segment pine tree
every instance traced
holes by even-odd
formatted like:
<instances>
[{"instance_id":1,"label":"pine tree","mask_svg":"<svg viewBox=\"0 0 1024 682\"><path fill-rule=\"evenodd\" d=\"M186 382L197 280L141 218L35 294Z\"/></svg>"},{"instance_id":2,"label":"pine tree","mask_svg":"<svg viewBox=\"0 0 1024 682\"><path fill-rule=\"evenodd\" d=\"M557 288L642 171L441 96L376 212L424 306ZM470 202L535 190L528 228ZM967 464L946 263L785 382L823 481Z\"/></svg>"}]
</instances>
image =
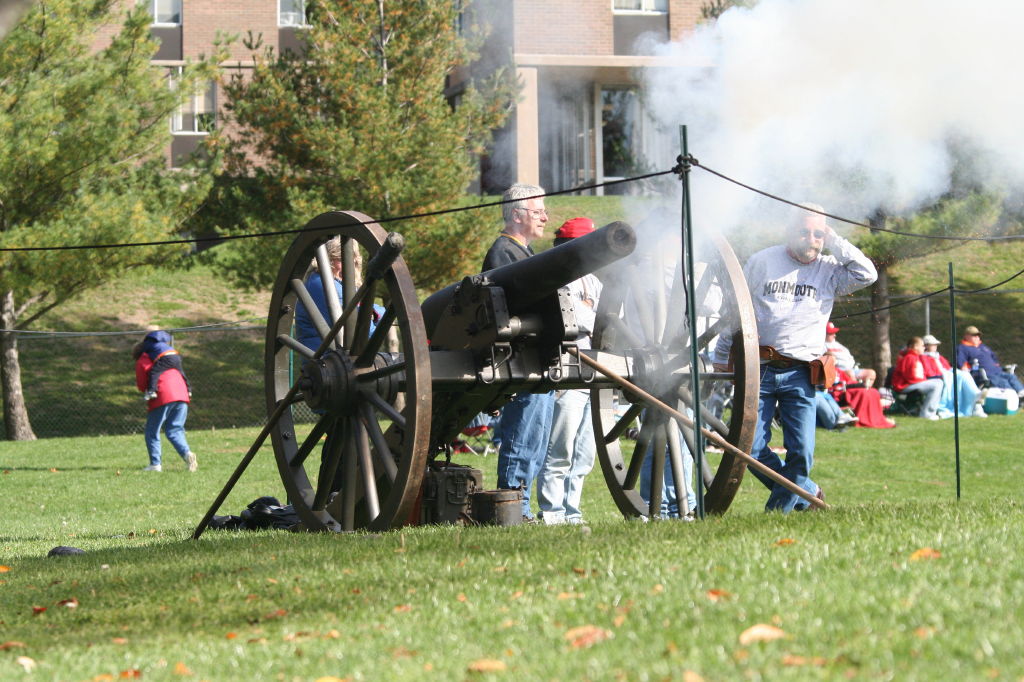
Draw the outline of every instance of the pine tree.
<instances>
[{"instance_id":1,"label":"pine tree","mask_svg":"<svg viewBox=\"0 0 1024 682\"><path fill-rule=\"evenodd\" d=\"M475 174L475 156L482 153L492 130L504 123L516 92L508 75L501 71L462 92L454 108L444 95L449 76L474 59L474 44L458 34L456 4L449 0L328 0L308 2L310 27L304 32L305 54L257 51L252 74L237 74L226 87L233 126L238 126L227 151L230 180L218 185L205 218L225 232L257 232L299 228L317 214L333 209L356 209L377 219L447 208L465 200L465 192ZM387 225L405 236L408 244L404 255L419 286L446 284L478 267L484 228L479 215L459 214ZM218 260L235 280L256 287L272 282L289 237L235 241L233 257Z\"/></svg>"},{"instance_id":2,"label":"pine tree","mask_svg":"<svg viewBox=\"0 0 1024 682\"><path fill-rule=\"evenodd\" d=\"M169 118L200 79L214 78L214 64L207 60L188 66L176 89L169 87L165 72L149 65L157 46L150 38L151 17L140 7L124 13L118 0L51 0L35 3L0 43L0 248L74 246L160 240L175 236L209 190L214 160L179 173L166 170L165 151L170 142ZM82 291L111 280L130 267L166 261L182 253L182 246L166 247L29 251L15 250L0 251L0 329L28 329L50 311ZM0 360L5 431L9 440L35 439L24 401L16 333L0 332ZM102 27L121 26L109 44L97 50L93 44Z\"/></svg>"}]
</instances>

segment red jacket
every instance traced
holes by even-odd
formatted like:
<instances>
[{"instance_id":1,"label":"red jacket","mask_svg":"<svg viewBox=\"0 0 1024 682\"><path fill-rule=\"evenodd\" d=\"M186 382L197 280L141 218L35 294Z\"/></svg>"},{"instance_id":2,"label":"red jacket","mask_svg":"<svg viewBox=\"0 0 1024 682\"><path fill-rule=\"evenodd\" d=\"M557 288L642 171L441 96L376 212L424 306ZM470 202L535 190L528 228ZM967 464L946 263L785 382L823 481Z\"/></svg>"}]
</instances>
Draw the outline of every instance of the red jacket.
<instances>
[{"instance_id":1,"label":"red jacket","mask_svg":"<svg viewBox=\"0 0 1024 682\"><path fill-rule=\"evenodd\" d=\"M926 354L922 354L921 360L926 377L941 377L944 369L950 369L949 363L944 357L940 355L936 357Z\"/></svg>"},{"instance_id":2,"label":"red jacket","mask_svg":"<svg viewBox=\"0 0 1024 682\"><path fill-rule=\"evenodd\" d=\"M908 348L901 351L898 361L892 376L892 385L894 390L901 392L910 385L924 381L927 377L921 355Z\"/></svg>"},{"instance_id":3,"label":"red jacket","mask_svg":"<svg viewBox=\"0 0 1024 682\"><path fill-rule=\"evenodd\" d=\"M173 368L165 371L159 377L157 388L157 397L147 402L148 410L152 410L172 402L190 402L187 386L180 372ZM137 361L135 366L136 382L138 390L143 392L147 390L149 382L149 371L154 363L144 352Z\"/></svg>"}]
</instances>

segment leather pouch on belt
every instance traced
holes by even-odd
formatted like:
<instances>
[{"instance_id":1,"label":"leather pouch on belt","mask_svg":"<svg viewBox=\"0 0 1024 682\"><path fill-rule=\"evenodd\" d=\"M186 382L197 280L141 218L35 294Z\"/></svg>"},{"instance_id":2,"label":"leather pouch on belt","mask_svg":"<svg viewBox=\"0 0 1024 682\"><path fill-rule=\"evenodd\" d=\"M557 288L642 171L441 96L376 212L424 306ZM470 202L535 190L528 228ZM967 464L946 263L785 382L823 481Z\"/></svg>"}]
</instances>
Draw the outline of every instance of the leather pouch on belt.
<instances>
[{"instance_id":1,"label":"leather pouch on belt","mask_svg":"<svg viewBox=\"0 0 1024 682\"><path fill-rule=\"evenodd\" d=\"M830 387L836 382L836 371L834 358L831 354L826 354L809 362L809 369L810 381L812 385Z\"/></svg>"}]
</instances>

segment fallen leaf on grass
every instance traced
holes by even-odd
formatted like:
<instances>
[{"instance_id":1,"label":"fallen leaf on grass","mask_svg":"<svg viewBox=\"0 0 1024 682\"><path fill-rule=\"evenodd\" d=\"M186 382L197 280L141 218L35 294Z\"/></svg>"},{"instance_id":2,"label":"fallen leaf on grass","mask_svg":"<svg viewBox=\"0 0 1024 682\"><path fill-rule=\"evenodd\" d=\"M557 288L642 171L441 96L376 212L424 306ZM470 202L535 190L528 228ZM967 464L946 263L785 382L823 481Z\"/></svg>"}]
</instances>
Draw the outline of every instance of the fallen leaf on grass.
<instances>
[{"instance_id":1,"label":"fallen leaf on grass","mask_svg":"<svg viewBox=\"0 0 1024 682\"><path fill-rule=\"evenodd\" d=\"M585 568L577 567L573 567L572 571L576 574L579 575L584 576L588 573L587 572Z\"/></svg>"},{"instance_id":2,"label":"fallen leaf on grass","mask_svg":"<svg viewBox=\"0 0 1024 682\"><path fill-rule=\"evenodd\" d=\"M786 633L781 628L766 624L757 624L742 632L739 637L740 644L745 646L752 643L759 642L770 641L786 637Z\"/></svg>"},{"instance_id":3,"label":"fallen leaf on grass","mask_svg":"<svg viewBox=\"0 0 1024 682\"><path fill-rule=\"evenodd\" d=\"M26 645L22 642L18 641L8 641L6 642L0 643L0 651L4 651L16 648L25 648Z\"/></svg>"},{"instance_id":4,"label":"fallen leaf on grass","mask_svg":"<svg viewBox=\"0 0 1024 682\"><path fill-rule=\"evenodd\" d=\"M271 584L278 584L278 580L274 578L269 577L265 579L267 580L266 581Z\"/></svg>"},{"instance_id":5,"label":"fallen leaf on grass","mask_svg":"<svg viewBox=\"0 0 1024 682\"><path fill-rule=\"evenodd\" d=\"M936 628L929 626L922 626L914 629L914 634L920 639L927 639L934 635Z\"/></svg>"},{"instance_id":6,"label":"fallen leaf on grass","mask_svg":"<svg viewBox=\"0 0 1024 682\"><path fill-rule=\"evenodd\" d=\"M5 573L10 571L12 567L5 565L0 565L0 573Z\"/></svg>"},{"instance_id":7,"label":"fallen leaf on grass","mask_svg":"<svg viewBox=\"0 0 1024 682\"><path fill-rule=\"evenodd\" d=\"M119 677L127 679L137 678L141 678L142 674L140 669L129 669L128 670L124 670L119 673Z\"/></svg>"},{"instance_id":8,"label":"fallen leaf on grass","mask_svg":"<svg viewBox=\"0 0 1024 682\"><path fill-rule=\"evenodd\" d=\"M690 670L686 670L683 675L683 682L704 682L704 678L696 672Z\"/></svg>"},{"instance_id":9,"label":"fallen leaf on grass","mask_svg":"<svg viewBox=\"0 0 1024 682\"><path fill-rule=\"evenodd\" d=\"M115 637L113 638L112 638L111 642L115 644L122 645L127 644L129 640L127 638L121 637Z\"/></svg>"},{"instance_id":10,"label":"fallen leaf on grass","mask_svg":"<svg viewBox=\"0 0 1024 682\"><path fill-rule=\"evenodd\" d=\"M659 583L654 585L651 590L651 595L658 594L664 592L664 587L663 585Z\"/></svg>"},{"instance_id":11,"label":"fallen leaf on grass","mask_svg":"<svg viewBox=\"0 0 1024 682\"><path fill-rule=\"evenodd\" d=\"M410 612L413 607L409 604L402 604L394 607L393 610L396 613L403 613Z\"/></svg>"},{"instance_id":12,"label":"fallen leaf on grass","mask_svg":"<svg viewBox=\"0 0 1024 682\"><path fill-rule=\"evenodd\" d=\"M523 596L524 592L520 590L518 590L512 594L510 598L514 600L518 599Z\"/></svg>"},{"instance_id":13,"label":"fallen leaf on grass","mask_svg":"<svg viewBox=\"0 0 1024 682\"><path fill-rule=\"evenodd\" d=\"M733 596L729 591L718 589L712 589L707 591L706 595L711 602L716 602L729 599Z\"/></svg>"},{"instance_id":14,"label":"fallen leaf on grass","mask_svg":"<svg viewBox=\"0 0 1024 682\"><path fill-rule=\"evenodd\" d=\"M92 678L92 682L109 682L114 680L114 675L107 673L102 673L97 675Z\"/></svg>"},{"instance_id":15,"label":"fallen leaf on grass","mask_svg":"<svg viewBox=\"0 0 1024 682\"><path fill-rule=\"evenodd\" d=\"M620 627L626 620L628 616L624 613L618 613L613 619L613 625L616 627Z\"/></svg>"},{"instance_id":16,"label":"fallen leaf on grass","mask_svg":"<svg viewBox=\"0 0 1024 682\"><path fill-rule=\"evenodd\" d=\"M466 602L467 598L465 594L463 593L459 593L456 598L458 602Z\"/></svg>"},{"instance_id":17,"label":"fallen leaf on grass","mask_svg":"<svg viewBox=\"0 0 1024 682\"><path fill-rule=\"evenodd\" d=\"M62 600L56 603L58 606L62 606L71 609L77 608L79 606L79 602L77 598L73 597L71 598Z\"/></svg>"},{"instance_id":18,"label":"fallen leaf on grass","mask_svg":"<svg viewBox=\"0 0 1024 682\"><path fill-rule=\"evenodd\" d=\"M503 661L495 659L479 659L468 664L468 671L481 673L492 672L499 672L507 670L507 666Z\"/></svg>"},{"instance_id":19,"label":"fallen leaf on grass","mask_svg":"<svg viewBox=\"0 0 1024 682\"><path fill-rule=\"evenodd\" d=\"M796 540L789 538L781 538L773 544L776 546L785 546L795 544Z\"/></svg>"},{"instance_id":20,"label":"fallen leaf on grass","mask_svg":"<svg viewBox=\"0 0 1024 682\"><path fill-rule=\"evenodd\" d=\"M930 547L922 547L912 553L909 557L911 561L915 561L932 559L936 559L942 557L942 553Z\"/></svg>"},{"instance_id":21,"label":"fallen leaf on grass","mask_svg":"<svg viewBox=\"0 0 1024 682\"><path fill-rule=\"evenodd\" d=\"M34 615L38 615L46 611L47 607L38 606L34 606L32 607L33 613Z\"/></svg>"},{"instance_id":22,"label":"fallen leaf on grass","mask_svg":"<svg viewBox=\"0 0 1024 682\"><path fill-rule=\"evenodd\" d=\"M184 663L179 661L175 665L173 671L174 674L184 676L190 676L194 674Z\"/></svg>"},{"instance_id":23,"label":"fallen leaf on grass","mask_svg":"<svg viewBox=\"0 0 1024 682\"><path fill-rule=\"evenodd\" d=\"M813 656L815 657L808 657L796 655L785 655L782 659L782 664L786 666L806 666L810 665L817 666L822 666L826 665L828 661L823 657Z\"/></svg>"},{"instance_id":24,"label":"fallen leaf on grass","mask_svg":"<svg viewBox=\"0 0 1024 682\"><path fill-rule=\"evenodd\" d=\"M35 660L29 657L25 656L20 656L15 659L17 664L23 667L23 668L26 673L31 672L35 669L37 664Z\"/></svg>"},{"instance_id":25,"label":"fallen leaf on grass","mask_svg":"<svg viewBox=\"0 0 1024 682\"><path fill-rule=\"evenodd\" d=\"M602 641L604 641L614 636L611 631L592 625L585 625L572 628L565 633L564 637L570 644L571 648L588 648Z\"/></svg>"},{"instance_id":26,"label":"fallen leaf on grass","mask_svg":"<svg viewBox=\"0 0 1024 682\"><path fill-rule=\"evenodd\" d=\"M59 470L56 468L51 468L48 470L52 473L59 473Z\"/></svg>"},{"instance_id":27,"label":"fallen leaf on grass","mask_svg":"<svg viewBox=\"0 0 1024 682\"><path fill-rule=\"evenodd\" d=\"M279 609L264 616L264 619L267 620L278 618L285 616L288 612L284 609Z\"/></svg>"},{"instance_id":28,"label":"fallen leaf on grass","mask_svg":"<svg viewBox=\"0 0 1024 682\"><path fill-rule=\"evenodd\" d=\"M316 679L315 682L351 682L352 678L351 677L341 678L334 676L324 676Z\"/></svg>"},{"instance_id":29,"label":"fallen leaf on grass","mask_svg":"<svg viewBox=\"0 0 1024 682\"><path fill-rule=\"evenodd\" d=\"M410 658L414 657L419 653L415 650L411 650L404 647L398 647L393 649L391 653L394 659L406 658Z\"/></svg>"},{"instance_id":30,"label":"fallen leaf on grass","mask_svg":"<svg viewBox=\"0 0 1024 682\"><path fill-rule=\"evenodd\" d=\"M233 632L229 632L225 635L226 639L227 639L231 640L237 638L237 633Z\"/></svg>"}]
</instances>

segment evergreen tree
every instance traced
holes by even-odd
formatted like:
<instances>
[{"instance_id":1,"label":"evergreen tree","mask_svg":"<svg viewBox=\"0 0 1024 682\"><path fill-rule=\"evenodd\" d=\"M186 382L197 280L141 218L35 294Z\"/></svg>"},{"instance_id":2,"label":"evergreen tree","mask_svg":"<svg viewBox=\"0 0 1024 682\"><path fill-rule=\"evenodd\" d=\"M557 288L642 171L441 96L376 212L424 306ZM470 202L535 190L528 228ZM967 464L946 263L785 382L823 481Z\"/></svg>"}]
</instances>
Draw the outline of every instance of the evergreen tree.
<instances>
[{"instance_id":1,"label":"evergreen tree","mask_svg":"<svg viewBox=\"0 0 1024 682\"><path fill-rule=\"evenodd\" d=\"M377 219L448 208L465 201L465 193L475 174L475 158L508 115L516 89L503 70L463 90L454 106L444 96L453 76L473 60L478 42L464 37L457 28L458 10L451 0L312 0L307 3L310 27L303 31L305 52L277 54L250 39L256 64L251 73L236 74L226 88L236 131L226 152L229 172L213 193L204 219L228 234L299 228L316 215L330 209L356 209ZM403 233L409 246L403 254L419 286L439 286L477 269L484 242L492 238L491 217L470 213L389 224L388 229ZM271 283L290 238L239 240L217 261L237 282L256 287Z\"/></svg>"},{"instance_id":2,"label":"evergreen tree","mask_svg":"<svg viewBox=\"0 0 1024 682\"><path fill-rule=\"evenodd\" d=\"M36 3L0 43L0 248L69 246L161 240L175 236L209 190L213 160L180 173L166 170L165 151L170 142L169 118L200 80L215 77L214 66L209 60L187 67L176 88L169 87L166 72L149 65L157 46L150 38L151 17L140 7L124 13L118 0L50 0ZM165 261L182 253L182 246L165 247L24 251L0 251L0 329L28 329L50 311L83 290L111 280L128 268ZM17 335L5 330L0 333L0 360L5 431L9 440L35 439L23 398ZM121 27L109 42L98 50L94 44L102 27Z\"/></svg>"},{"instance_id":3,"label":"evergreen tree","mask_svg":"<svg viewBox=\"0 0 1024 682\"><path fill-rule=\"evenodd\" d=\"M872 339L872 367L876 368L880 377L884 377L891 365L890 317L889 270L896 264L960 246L963 242L949 239L923 239L878 231L869 233L857 241L858 245L875 263L879 277L871 287L871 306L874 311L871 316L874 328ZM1002 200L997 194L973 191L945 197L928 208L906 217L888 217L879 211L871 220L872 226L900 232L943 237L977 236L989 234L1002 214Z\"/></svg>"}]
</instances>

